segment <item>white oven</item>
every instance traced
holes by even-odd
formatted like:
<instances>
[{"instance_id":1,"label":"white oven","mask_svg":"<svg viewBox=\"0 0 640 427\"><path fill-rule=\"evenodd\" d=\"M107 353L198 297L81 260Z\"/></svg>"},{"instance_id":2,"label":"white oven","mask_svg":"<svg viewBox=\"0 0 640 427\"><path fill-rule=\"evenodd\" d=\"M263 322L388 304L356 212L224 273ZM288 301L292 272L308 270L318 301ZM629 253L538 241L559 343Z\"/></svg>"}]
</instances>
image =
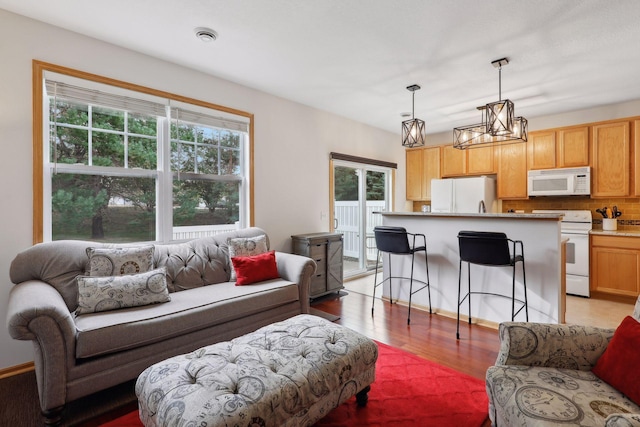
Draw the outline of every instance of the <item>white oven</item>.
<instances>
[{"instance_id":1,"label":"white oven","mask_svg":"<svg viewBox=\"0 0 640 427\"><path fill-rule=\"evenodd\" d=\"M533 213L563 213L564 215L561 224L561 235L562 239L568 239L566 246L566 293L586 297L590 297L589 286L590 258L589 249L589 233L592 227L592 219L590 211L568 211L546 210L534 210Z\"/></svg>"}]
</instances>

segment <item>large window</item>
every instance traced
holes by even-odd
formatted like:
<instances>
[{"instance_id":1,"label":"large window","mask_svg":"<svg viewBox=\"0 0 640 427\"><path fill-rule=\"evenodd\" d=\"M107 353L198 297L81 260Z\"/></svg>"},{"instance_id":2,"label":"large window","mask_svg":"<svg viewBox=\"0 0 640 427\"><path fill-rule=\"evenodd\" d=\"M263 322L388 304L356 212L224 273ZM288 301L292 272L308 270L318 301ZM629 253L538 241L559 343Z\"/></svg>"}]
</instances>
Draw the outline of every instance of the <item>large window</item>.
<instances>
[{"instance_id":1,"label":"large window","mask_svg":"<svg viewBox=\"0 0 640 427\"><path fill-rule=\"evenodd\" d=\"M144 88L140 92L132 85L113 85L43 69L41 94L43 127L41 145L42 191L42 240L81 239L112 242L174 240L209 235L250 225L250 133L251 117L219 110L199 101L191 104L181 97L177 100L155 91Z\"/></svg>"}]
</instances>

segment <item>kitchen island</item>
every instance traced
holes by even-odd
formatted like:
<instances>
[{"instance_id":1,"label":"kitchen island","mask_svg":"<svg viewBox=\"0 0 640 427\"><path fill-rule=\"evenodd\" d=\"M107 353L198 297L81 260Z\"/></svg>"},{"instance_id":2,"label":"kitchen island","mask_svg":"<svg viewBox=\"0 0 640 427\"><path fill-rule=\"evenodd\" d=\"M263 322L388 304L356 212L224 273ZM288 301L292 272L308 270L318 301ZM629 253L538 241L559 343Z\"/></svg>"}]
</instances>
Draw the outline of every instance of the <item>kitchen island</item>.
<instances>
[{"instance_id":1,"label":"kitchen island","mask_svg":"<svg viewBox=\"0 0 640 427\"><path fill-rule=\"evenodd\" d=\"M523 241L526 271L529 321L536 322L563 323L565 310L564 265L560 228L561 214L527 214L515 213L495 214L489 213L471 214L406 212L379 212L383 217L383 225L405 227L408 232L426 234L433 312L455 317L457 309L459 262L458 232L462 230L504 232L508 238ZM474 323L494 325L511 319L511 299L487 295L472 295L471 317ZM511 295L512 267L490 267L471 265L471 275L472 291L488 292ZM407 256L393 256L393 276L410 277L411 258ZM394 300L408 301L409 284L407 280L394 280ZM422 280L426 275L423 253L416 253L414 277ZM428 295L425 289L413 295L412 302L413 307L428 308ZM516 298L523 299L522 275L521 262L516 269ZM464 262L462 273L462 295L467 292L467 268ZM461 308L461 319L467 319L468 305L466 301ZM389 276L387 258L384 254L383 262L384 278ZM383 288L383 296L389 297L388 280ZM525 321L524 309L514 320Z\"/></svg>"}]
</instances>

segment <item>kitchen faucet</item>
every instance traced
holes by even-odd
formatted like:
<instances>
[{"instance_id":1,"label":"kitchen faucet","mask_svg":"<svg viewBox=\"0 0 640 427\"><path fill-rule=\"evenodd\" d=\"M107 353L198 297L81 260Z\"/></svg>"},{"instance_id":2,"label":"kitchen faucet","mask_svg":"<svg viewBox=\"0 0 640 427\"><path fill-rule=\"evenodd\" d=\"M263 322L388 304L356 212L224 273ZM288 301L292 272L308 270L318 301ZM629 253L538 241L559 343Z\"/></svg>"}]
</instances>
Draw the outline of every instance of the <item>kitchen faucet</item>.
<instances>
[{"instance_id":1,"label":"kitchen faucet","mask_svg":"<svg viewBox=\"0 0 640 427\"><path fill-rule=\"evenodd\" d=\"M486 209L485 204L483 200L480 200L479 205L478 212L481 213L486 213Z\"/></svg>"}]
</instances>

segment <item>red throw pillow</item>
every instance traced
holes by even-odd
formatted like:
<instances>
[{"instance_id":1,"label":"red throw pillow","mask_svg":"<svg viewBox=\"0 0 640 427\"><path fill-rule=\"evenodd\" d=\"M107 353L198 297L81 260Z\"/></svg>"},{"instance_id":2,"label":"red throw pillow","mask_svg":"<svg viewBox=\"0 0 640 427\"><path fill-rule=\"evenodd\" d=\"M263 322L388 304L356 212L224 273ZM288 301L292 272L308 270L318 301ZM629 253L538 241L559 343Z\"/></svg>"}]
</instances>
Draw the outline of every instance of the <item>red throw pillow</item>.
<instances>
[{"instance_id":1,"label":"red throw pillow","mask_svg":"<svg viewBox=\"0 0 640 427\"><path fill-rule=\"evenodd\" d=\"M622 322L616 330L606 350L598 360L592 371L593 373L622 393L635 403L640 405L640 368L640 351L640 323L631 316L627 316Z\"/></svg>"},{"instance_id":2,"label":"red throw pillow","mask_svg":"<svg viewBox=\"0 0 640 427\"><path fill-rule=\"evenodd\" d=\"M258 255L250 256L240 256L231 258L237 277L236 286L248 285L265 280L279 278L275 256L275 251L270 251Z\"/></svg>"}]
</instances>

